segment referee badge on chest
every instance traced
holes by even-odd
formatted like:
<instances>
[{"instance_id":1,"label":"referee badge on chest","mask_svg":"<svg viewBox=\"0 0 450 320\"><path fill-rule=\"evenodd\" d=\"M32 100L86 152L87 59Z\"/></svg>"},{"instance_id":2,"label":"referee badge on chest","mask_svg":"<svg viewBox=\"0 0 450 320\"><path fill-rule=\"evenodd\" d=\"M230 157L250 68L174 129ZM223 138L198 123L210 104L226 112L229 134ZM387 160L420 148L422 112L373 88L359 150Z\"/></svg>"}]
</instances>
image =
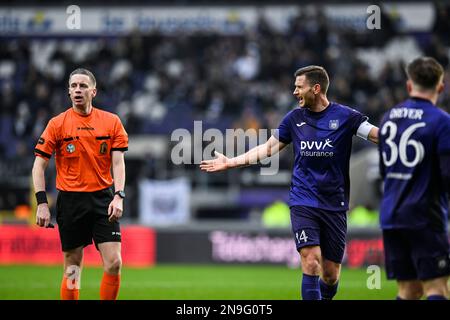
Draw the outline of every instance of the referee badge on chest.
<instances>
[{"instance_id":1,"label":"referee badge on chest","mask_svg":"<svg viewBox=\"0 0 450 320\"><path fill-rule=\"evenodd\" d=\"M330 120L329 123L329 129L336 130L339 126L339 120Z\"/></svg>"},{"instance_id":2,"label":"referee badge on chest","mask_svg":"<svg viewBox=\"0 0 450 320\"><path fill-rule=\"evenodd\" d=\"M71 143L67 145L66 150L68 153L73 153L75 150L75 145Z\"/></svg>"},{"instance_id":3,"label":"referee badge on chest","mask_svg":"<svg viewBox=\"0 0 450 320\"><path fill-rule=\"evenodd\" d=\"M100 154L106 154L108 147L107 148L107 144L108 143L104 142L102 144L101 142L100 149Z\"/></svg>"}]
</instances>

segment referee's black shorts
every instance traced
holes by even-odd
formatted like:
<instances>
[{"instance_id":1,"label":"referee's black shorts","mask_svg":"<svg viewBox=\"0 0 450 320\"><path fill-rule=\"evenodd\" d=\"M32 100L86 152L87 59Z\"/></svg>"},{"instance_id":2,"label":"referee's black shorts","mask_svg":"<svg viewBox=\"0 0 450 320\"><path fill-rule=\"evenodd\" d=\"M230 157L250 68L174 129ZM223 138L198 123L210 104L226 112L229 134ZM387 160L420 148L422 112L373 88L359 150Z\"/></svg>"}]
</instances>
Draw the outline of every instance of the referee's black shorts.
<instances>
[{"instance_id":1,"label":"referee's black shorts","mask_svg":"<svg viewBox=\"0 0 450 320\"><path fill-rule=\"evenodd\" d=\"M75 192L59 191L56 206L56 220L58 224L61 243L62 247L62 251L68 251L81 246L85 247L91 244L93 239L97 249L99 243L108 242L121 242L121 238L120 225L118 221L112 222L108 222L108 207L114 196L112 188L107 188L102 190L93 192Z\"/></svg>"}]
</instances>

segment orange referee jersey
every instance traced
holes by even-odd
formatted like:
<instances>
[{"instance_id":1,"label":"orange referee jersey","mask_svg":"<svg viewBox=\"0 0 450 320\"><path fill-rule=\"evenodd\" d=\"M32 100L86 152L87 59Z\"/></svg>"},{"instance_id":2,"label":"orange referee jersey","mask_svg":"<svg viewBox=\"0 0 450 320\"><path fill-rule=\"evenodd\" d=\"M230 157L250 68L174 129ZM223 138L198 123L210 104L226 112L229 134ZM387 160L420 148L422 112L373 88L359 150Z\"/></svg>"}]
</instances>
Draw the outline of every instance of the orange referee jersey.
<instances>
[{"instance_id":1,"label":"orange referee jersey","mask_svg":"<svg viewBox=\"0 0 450 320\"><path fill-rule=\"evenodd\" d=\"M56 185L58 190L67 191L90 192L97 191L112 186L113 182L111 171L111 150L128 151L128 136L118 116L112 113L93 108L91 113L85 116L76 112L72 108L51 119L35 147L35 155L49 160L54 151L57 172Z\"/></svg>"}]
</instances>

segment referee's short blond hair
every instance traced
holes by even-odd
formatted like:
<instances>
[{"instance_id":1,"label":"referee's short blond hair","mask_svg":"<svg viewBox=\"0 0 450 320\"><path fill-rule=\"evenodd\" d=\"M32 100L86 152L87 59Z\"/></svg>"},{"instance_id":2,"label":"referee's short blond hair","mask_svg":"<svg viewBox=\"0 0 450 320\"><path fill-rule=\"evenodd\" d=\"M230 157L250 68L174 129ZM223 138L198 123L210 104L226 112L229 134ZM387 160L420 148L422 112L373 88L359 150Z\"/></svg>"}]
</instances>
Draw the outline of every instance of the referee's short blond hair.
<instances>
[{"instance_id":1,"label":"referee's short blond hair","mask_svg":"<svg viewBox=\"0 0 450 320\"><path fill-rule=\"evenodd\" d=\"M95 77L92 72L84 68L78 68L71 72L71 73L69 77L69 83L71 77L76 74L87 75L90 79L94 87L96 87L96 81Z\"/></svg>"}]
</instances>

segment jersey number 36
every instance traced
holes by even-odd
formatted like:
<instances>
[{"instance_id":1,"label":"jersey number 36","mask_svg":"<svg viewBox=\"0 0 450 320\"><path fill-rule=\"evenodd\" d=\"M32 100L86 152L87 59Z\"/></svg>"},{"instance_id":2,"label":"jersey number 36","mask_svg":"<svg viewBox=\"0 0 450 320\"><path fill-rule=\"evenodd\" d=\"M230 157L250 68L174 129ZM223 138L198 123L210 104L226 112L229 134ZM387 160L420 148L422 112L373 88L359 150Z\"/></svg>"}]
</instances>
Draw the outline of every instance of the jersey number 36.
<instances>
[{"instance_id":1,"label":"jersey number 36","mask_svg":"<svg viewBox=\"0 0 450 320\"><path fill-rule=\"evenodd\" d=\"M421 162L425 155L424 147L422 143L418 141L411 138L411 136L418 128L425 127L426 123L422 122L416 123L410 126L401 134L398 146L393 140L396 136L397 132L397 124L391 121L387 121L383 126L381 130L381 135L386 135L389 129L389 134L386 140L386 144L390 149L390 157L389 159L385 151L382 152L382 156L383 160L385 166L391 166L395 163L399 157L402 164L407 167L412 167L416 166L420 162ZM415 154L412 160L408 160L407 154L407 150L408 146L414 148Z\"/></svg>"}]
</instances>

